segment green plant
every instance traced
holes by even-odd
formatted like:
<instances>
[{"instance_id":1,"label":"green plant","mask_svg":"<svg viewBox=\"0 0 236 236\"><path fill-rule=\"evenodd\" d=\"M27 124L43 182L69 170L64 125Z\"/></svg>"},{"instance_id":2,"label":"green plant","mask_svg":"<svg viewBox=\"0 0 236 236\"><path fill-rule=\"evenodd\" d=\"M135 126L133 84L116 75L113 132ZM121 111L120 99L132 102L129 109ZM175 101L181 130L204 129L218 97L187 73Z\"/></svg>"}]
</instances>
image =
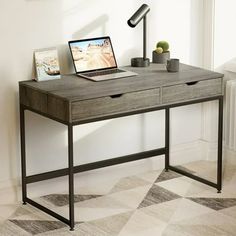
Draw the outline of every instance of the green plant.
<instances>
[{"instance_id":1,"label":"green plant","mask_svg":"<svg viewBox=\"0 0 236 236\"><path fill-rule=\"evenodd\" d=\"M155 52L159 54L163 53L163 49L161 47L157 47L155 51L157 51Z\"/></svg>"},{"instance_id":2,"label":"green plant","mask_svg":"<svg viewBox=\"0 0 236 236\"><path fill-rule=\"evenodd\" d=\"M159 41L156 45L156 52L158 53L163 53L168 51L169 49L169 43L166 41ZM161 48L160 50L161 47L163 51L161 52Z\"/></svg>"}]
</instances>

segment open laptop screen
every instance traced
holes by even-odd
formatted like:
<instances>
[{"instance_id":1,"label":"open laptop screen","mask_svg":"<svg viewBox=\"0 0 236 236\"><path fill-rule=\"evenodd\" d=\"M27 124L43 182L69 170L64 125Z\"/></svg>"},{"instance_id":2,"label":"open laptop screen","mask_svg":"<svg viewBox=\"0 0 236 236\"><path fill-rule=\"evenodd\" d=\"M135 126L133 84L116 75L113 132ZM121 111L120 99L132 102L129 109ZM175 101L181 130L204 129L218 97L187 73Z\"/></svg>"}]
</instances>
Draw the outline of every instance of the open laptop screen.
<instances>
[{"instance_id":1,"label":"open laptop screen","mask_svg":"<svg viewBox=\"0 0 236 236\"><path fill-rule=\"evenodd\" d=\"M76 72L77 73L86 72L90 71L103 69L116 68L117 66L112 46L111 41L109 37L105 37L101 38L97 38L81 40L74 41L70 41L69 44Z\"/></svg>"}]
</instances>

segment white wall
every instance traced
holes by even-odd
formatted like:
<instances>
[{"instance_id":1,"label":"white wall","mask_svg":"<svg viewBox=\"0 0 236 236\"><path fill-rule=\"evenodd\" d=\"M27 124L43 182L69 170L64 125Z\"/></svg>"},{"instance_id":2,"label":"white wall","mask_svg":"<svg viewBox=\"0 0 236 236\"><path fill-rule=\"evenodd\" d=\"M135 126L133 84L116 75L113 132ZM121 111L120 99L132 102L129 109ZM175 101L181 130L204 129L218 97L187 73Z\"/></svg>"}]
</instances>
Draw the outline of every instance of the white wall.
<instances>
[{"instance_id":1,"label":"white wall","mask_svg":"<svg viewBox=\"0 0 236 236\"><path fill-rule=\"evenodd\" d=\"M215 31L214 54L214 64L215 68L219 67L226 62L231 60L231 59L236 57L236 43L235 45L236 39L235 27L236 17L235 11L236 7L236 1L234 0L226 0L228 1L220 0L215 0Z\"/></svg>"},{"instance_id":2,"label":"white wall","mask_svg":"<svg viewBox=\"0 0 236 236\"><path fill-rule=\"evenodd\" d=\"M1 80L0 95L0 176L1 186L8 185L12 180L20 178L20 170L19 126L18 103L18 81L31 79L33 71L33 50L53 46L58 46L62 73L69 73L73 72L67 45L67 40L105 35L111 36L119 65L128 65L131 57L142 55L142 23L133 30L127 26L126 21L143 2L135 0L129 1L89 0L50 0L46 1L38 0L1 0L0 19L1 42L0 47L0 76ZM83 163L135 152L163 145L164 141L164 115L161 111L148 114L122 118L110 121L100 122L75 128L75 163ZM197 65L202 65L202 31L201 12L202 1L192 0L158 0L154 1L149 0L145 2L150 5L151 9L148 19L148 53L150 57L157 41L164 39L170 42L171 57L179 57L182 62ZM28 168L28 173L36 173L66 166L67 160L66 140L66 128L62 125L28 112L26 117ZM172 114L171 144L175 145L193 142L201 138L201 105L196 105L183 108L173 109Z\"/></svg>"}]
</instances>

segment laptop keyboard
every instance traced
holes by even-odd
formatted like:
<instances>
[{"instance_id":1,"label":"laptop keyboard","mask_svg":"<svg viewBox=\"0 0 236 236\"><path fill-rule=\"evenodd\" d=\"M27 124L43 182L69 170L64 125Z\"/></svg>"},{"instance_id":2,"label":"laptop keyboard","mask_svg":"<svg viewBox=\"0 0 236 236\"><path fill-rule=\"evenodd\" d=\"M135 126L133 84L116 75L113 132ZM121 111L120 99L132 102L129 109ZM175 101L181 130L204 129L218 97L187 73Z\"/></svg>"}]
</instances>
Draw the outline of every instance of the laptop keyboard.
<instances>
[{"instance_id":1,"label":"laptop keyboard","mask_svg":"<svg viewBox=\"0 0 236 236\"><path fill-rule=\"evenodd\" d=\"M100 71L93 72L83 73L83 75L90 77L105 75L107 75L117 73L125 72L124 70L116 69L112 70L108 70Z\"/></svg>"}]
</instances>

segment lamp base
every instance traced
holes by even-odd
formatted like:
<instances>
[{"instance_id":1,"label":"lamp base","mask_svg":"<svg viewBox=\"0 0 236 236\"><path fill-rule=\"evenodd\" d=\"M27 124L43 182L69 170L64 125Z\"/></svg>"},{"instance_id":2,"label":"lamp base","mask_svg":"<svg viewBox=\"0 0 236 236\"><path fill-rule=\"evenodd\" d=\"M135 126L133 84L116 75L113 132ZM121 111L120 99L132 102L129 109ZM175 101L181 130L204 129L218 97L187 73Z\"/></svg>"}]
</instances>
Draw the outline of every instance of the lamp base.
<instances>
[{"instance_id":1,"label":"lamp base","mask_svg":"<svg viewBox=\"0 0 236 236\"><path fill-rule=\"evenodd\" d=\"M138 57L136 58L132 58L131 61L131 66L134 67L148 67L150 65L150 61L149 58Z\"/></svg>"}]
</instances>

